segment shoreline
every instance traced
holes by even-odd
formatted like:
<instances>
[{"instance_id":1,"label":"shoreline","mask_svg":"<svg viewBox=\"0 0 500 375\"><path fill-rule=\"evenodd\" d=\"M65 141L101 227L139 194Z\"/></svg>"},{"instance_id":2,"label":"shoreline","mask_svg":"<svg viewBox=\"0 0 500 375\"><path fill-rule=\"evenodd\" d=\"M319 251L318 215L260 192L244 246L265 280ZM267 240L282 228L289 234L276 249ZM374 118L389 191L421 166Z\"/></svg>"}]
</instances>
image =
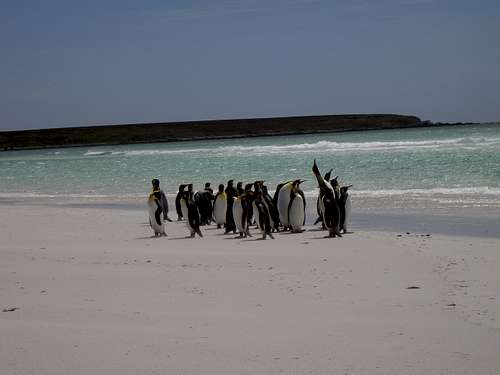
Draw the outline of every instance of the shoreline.
<instances>
[{"instance_id":1,"label":"shoreline","mask_svg":"<svg viewBox=\"0 0 500 375\"><path fill-rule=\"evenodd\" d=\"M500 239L500 232L497 221L500 211L499 207L452 207L428 209L388 207L383 208L373 207L354 206L352 216L351 230L358 231L392 232L404 235L408 233L422 235L447 235L463 237L478 237ZM140 212L146 216L146 203L139 199L128 199L116 201L105 199L63 199L57 198L0 198L0 207L5 206L61 208L72 209L107 210ZM314 197L309 197L306 202L306 231L317 231L319 226L312 225L316 218ZM175 216L174 202L169 199L170 215L174 220ZM214 224L202 227L202 231L214 228ZM254 228L251 232L259 232ZM359 203L354 199L353 204Z\"/></svg>"}]
</instances>

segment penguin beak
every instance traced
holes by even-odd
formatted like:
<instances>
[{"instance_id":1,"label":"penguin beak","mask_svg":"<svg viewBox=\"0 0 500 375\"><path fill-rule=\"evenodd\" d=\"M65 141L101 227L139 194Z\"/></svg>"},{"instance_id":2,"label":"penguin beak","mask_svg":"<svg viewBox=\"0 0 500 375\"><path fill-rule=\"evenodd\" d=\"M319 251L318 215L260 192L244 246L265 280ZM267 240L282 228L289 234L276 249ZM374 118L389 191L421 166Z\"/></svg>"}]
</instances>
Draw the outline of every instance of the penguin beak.
<instances>
[{"instance_id":1,"label":"penguin beak","mask_svg":"<svg viewBox=\"0 0 500 375\"><path fill-rule=\"evenodd\" d=\"M299 180L298 184L300 185L301 184L304 182L308 181L306 180Z\"/></svg>"}]
</instances>

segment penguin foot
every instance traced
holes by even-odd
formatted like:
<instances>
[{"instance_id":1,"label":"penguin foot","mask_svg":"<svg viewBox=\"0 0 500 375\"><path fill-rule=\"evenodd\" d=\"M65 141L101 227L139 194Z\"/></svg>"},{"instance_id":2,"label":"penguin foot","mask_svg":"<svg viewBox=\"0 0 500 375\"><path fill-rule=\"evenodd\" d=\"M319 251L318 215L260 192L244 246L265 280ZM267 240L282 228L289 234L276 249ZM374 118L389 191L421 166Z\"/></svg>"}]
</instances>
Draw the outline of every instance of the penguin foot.
<instances>
[{"instance_id":1,"label":"penguin foot","mask_svg":"<svg viewBox=\"0 0 500 375\"><path fill-rule=\"evenodd\" d=\"M268 235L271 239L274 239L274 237L270 232L266 234Z\"/></svg>"}]
</instances>

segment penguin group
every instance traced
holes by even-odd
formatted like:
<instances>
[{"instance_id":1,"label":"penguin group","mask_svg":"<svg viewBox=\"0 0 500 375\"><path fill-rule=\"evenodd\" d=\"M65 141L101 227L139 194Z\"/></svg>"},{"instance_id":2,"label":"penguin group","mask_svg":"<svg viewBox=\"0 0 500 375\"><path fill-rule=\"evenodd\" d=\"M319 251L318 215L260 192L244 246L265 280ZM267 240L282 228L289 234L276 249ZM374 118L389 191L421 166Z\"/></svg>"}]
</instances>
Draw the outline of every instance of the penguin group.
<instances>
[{"instance_id":1,"label":"penguin group","mask_svg":"<svg viewBox=\"0 0 500 375\"><path fill-rule=\"evenodd\" d=\"M178 221L185 221L191 238L196 236L203 237L201 227L214 224L226 234L238 234L240 238L252 237L251 228L258 230L261 235L262 239L274 239L273 233L284 231L295 233L303 233L306 217L306 201L304 193L299 186L307 180L299 179L285 181L278 184L272 196L264 180L258 180L244 185L240 181L234 187L234 180L227 181L226 185L220 183L216 192L211 188L211 184L207 182L202 190L194 191L193 184L180 184L176 195L175 204ZM348 189L353 185L339 186L338 177L331 179L331 170L322 177L315 159L312 171L318 183L319 191L317 202L317 208L318 218L315 224L321 223L323 229L328 230L329 237L341 237L343 233L347 233L347 226L350 220L351 205ZM150 222L155 234L167 235L159 217L158 203L155 207L155 197L152 193L148 200L148 204L150 215Z\"/></svg>"},{"instance_id":2,"label":"penguin group","mask_svg":"<svg viewBox=\"0 0 500 375\"><path fill-rule=\"evenodd\" d=\"M323 229L327 229L330 237L342 237L341 232L347 233L347 226L350 221L351 205L350 197L348 193L348 189L353 186L351 185L340 187L338 180L338 176L330 180L332 169L323 176L322 176L317 165L316 160L314 160L312 171L318 183L319 191L317 202L317 208L318 218L315 223L321 222Z\"/></svg>"}]
</instances>

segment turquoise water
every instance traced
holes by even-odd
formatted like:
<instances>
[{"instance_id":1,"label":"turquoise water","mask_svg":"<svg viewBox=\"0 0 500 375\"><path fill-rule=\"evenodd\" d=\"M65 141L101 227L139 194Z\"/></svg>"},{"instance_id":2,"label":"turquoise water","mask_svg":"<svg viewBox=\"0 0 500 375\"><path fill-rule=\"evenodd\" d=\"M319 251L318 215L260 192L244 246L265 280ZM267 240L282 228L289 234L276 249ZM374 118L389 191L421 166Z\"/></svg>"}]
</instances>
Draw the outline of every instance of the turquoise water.
<instances>
[{"instance_id":1,"label":"turquoise water","mask_svg":"<svg viewBox=\"0 0 500 375\"><path fill-rule=\"evenodd\" d=\"M215 188L218 183L224 183L229 179L246 182L264 178L271 187L282 181L300 178L308 179L302 186L307 195L313 196L316 185L310 169L315 157L322 171L332 168L342 184L353 184L352 197L372 198L373 202L407 198L457 206L475 205L500 206L500 126L492 124L464 126L304 135L223 140L57 149L28 151L0 152L0 197L67 197L80 198L119 197L124 199L144 197L149 191L151 178L158 177L169 195L174 194L179 183L192 183L200 189L209 180Z\"/></svg>"}]
</instances>

